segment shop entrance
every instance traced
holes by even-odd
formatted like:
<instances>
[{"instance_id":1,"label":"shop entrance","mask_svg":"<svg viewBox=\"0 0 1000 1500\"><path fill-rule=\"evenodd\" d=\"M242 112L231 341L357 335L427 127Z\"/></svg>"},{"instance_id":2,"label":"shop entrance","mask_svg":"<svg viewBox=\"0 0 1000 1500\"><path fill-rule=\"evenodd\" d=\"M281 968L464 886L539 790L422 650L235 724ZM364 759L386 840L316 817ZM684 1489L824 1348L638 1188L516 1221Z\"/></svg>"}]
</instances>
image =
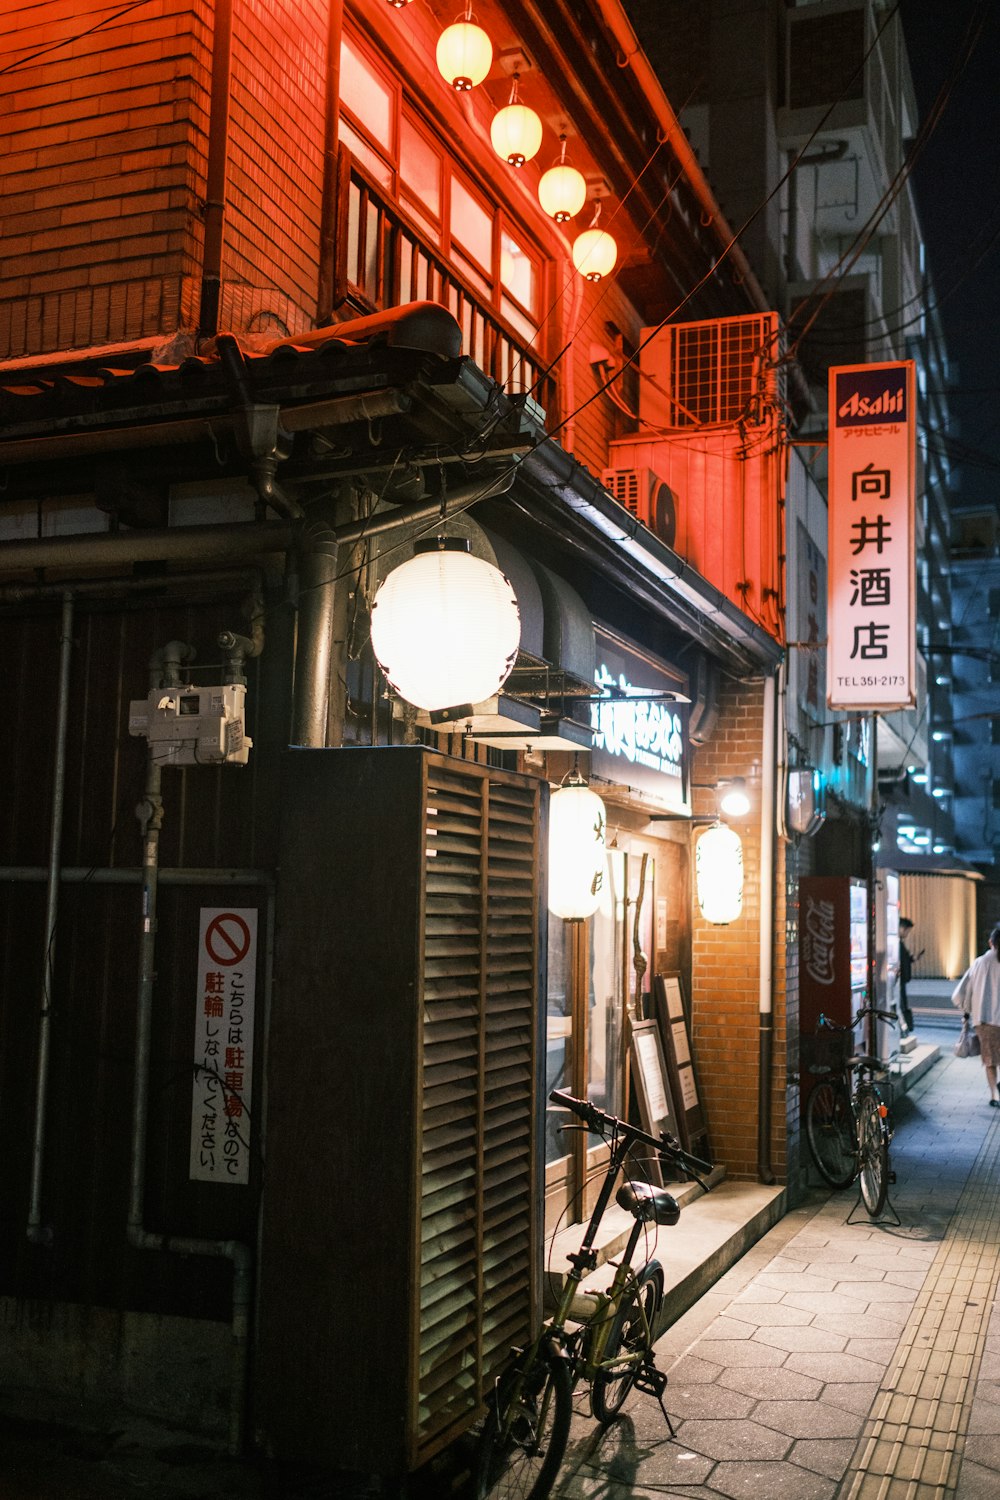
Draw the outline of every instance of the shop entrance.
<instances>
[{"instance_id":1,"label":"shop entrance","mask_svg":"<svg viewBox=\"0 0 1000 1500\"><path fill-rule=\"evenodd\" d=\"M611 849L608 856L607 891L597 912L584 922L549 918L546 1035L546 1095L559 1086L580 1097L587 1097L610 1114L627 1115L628 1041L626 1014L648 983L653 963L654 860L647 854ZM600 1176L608 1149L581 1131L562 1131L566 1113L546 1108L546 1231L551 1232L558 1222L578 1222L589 1214L598 1184L589 1192L587 1184ZM647 961L644 972L637 952Z\"/></svg>"}]
</instances>

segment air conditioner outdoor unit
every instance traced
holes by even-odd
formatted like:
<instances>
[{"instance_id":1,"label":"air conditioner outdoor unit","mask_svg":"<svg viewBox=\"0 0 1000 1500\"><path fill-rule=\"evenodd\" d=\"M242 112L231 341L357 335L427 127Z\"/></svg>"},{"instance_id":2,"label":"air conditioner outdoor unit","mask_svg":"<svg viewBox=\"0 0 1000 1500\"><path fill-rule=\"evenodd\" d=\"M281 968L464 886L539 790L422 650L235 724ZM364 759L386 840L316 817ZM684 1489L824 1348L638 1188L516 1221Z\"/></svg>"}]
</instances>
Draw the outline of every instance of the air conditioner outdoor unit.
<instances>
[{"instance_id":1,"label":"air conditioner outdoor unit","mask_svg":"<svg viewBox=\"0 0 1000 1500\"><path fill-rule=\"evenodd\" d=\"M602 483L615 500L652 531L671 549L676 545L678 497L670 486L654 469L647 466L610 468L602 473Z\"/></svg>"}]
</instances>

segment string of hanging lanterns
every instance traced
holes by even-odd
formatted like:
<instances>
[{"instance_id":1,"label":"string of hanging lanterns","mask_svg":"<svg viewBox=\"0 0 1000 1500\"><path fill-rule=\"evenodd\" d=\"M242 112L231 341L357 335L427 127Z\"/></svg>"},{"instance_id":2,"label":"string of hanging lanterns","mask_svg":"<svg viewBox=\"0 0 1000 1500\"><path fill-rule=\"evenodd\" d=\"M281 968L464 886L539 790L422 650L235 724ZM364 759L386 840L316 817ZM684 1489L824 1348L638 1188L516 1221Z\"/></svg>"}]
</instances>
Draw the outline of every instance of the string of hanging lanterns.
<instances>
[{"instance_id":1,"label":"string of hanging lanterns","mask_svg":"<svg viewBox=\"0 0 1000 1500\"><path fill-rule=\"evenodd\" d=\"M486 79L493 64L493 47L489 35L474 19L471 0L466 0L463 14L443 31L437 43L436 62L443 79L458 92L468 92ZM509 102L496 113L491 125L491 142L497 154L517 169L536 156L542 144L542 122L536 111L518 99L519 75L514 72ZM538 197L543 211L561 225L577 215L587 201L587 184L581 173L567 161L567 135L560 134L560 158L539 178ZM587 280L595 282L610 274L617 261L617 242L608 232L597 227L602 204L596 199L592 225L577 237L572 246L573 265ZM412 0L387 0L393 8L400 10Z\"/></svg>"}]
</instances>

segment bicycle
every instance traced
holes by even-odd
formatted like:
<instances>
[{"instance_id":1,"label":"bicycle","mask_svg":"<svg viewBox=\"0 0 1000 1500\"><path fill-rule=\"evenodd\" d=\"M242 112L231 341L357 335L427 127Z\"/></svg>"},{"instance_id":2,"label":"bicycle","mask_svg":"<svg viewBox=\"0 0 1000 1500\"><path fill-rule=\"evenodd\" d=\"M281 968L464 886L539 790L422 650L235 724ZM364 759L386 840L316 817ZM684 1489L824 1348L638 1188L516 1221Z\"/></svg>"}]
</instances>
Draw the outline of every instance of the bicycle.
<instances>
[{"instance_id":1,"label":"bicycle","mask_svg":"<svg viewBox=\"0 0 1000 1500\"><path fill-rule=\"evenodd\" d=\"M806 1135L815 1164L823 1179L836 1189L846 1188L858 1179L861 1199L872 1220L882 1214L894 1176L890 1168L891 1118L888 1105L883 1102L878 1084L888 1076L886 1066L876 1057L860 1054L843 1058L838 1066L815 1064L809 1070L819 1078L808 1097L805 1121ZM868 1015L897 1025L896 1014L866 1005L859 1010L851 1025L839 1024L821 1014L816 1028L846 1035Z\"/></svg>"},{"instance_id":2,"label":"bicycle","mask_svg":"<svg viewBox=\"0 0 1000 1500\"><path fill-rule=\"evenodd\" d=\"M545 1500L555 1482L569 1438L573 1391L581 1379L589 1383L592 1414L602 1424L615 1420L632 1388L656 1395L672 1436L674 1429L662 1400L668 1377L654 1365L653 1334L664 1296L663 1270L654 1258L635 1270L631 1262L647 1224L676 1225L681 1209L673 1195L644 1181L626 1180L615 1195L618 1204L632 1214L635 1221L608 1290L580 1292L582 1280L597 1268L596 1234L629 1151L638 1144L650 1147L708 1191L700 1174L712 1171L710 1165L686 1153L666 1131L659 1139L563 1091L555 1089L549 1099L580 1117L584 1128L609 1142L610 1156L601 1188L579 1250L567 1257L570 1267L556 1310L527 1348L512 1351L512 1359L494 1387L477 1445L474 1472L475 1500Z\"/></svg>"}]
</instances>

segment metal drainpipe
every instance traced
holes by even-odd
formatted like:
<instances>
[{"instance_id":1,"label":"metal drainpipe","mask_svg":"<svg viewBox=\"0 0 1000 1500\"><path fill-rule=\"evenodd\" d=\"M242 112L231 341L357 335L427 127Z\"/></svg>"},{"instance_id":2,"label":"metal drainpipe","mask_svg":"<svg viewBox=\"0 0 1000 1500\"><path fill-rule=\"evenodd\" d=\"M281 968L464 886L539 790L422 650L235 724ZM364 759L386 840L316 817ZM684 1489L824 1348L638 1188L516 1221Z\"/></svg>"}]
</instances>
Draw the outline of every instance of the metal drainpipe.
<instances>
[{"instance_id":1,"label":"metal drainpipe","mask_svg":"<svg viewBox=\"0 0 1000 1500\"><path fill-rule=\"evenodd\" d=\"M316 323L320 327L330 324L333 319L335 295L335 269L338 229L344 230L337 222L337 199L339 143L340 61L343 26L344 0L328 0L327 55L324 132L324 154L320 232L320 252Z\"/></svg>"},{"instance_id":2,"label":"metal drainpipe","mask_svg":"<svg viewBox=\"0 0 1000 1500\"><path fill-rule=\"evenodd\" d=\"M212 64L202 270L198 333L200 337L211 337L217 333L221 287L229 141L229 126L233 19L232 0L216 0L212 44Z\"/></svg>"},{"instance_id":3,"label":"metal drainpipe","mask_svg":"<svg viewBox=\"0 0 1000 1500\"><path fill-rule=\"evenodd\" d=\"M149 1074L155 958L159 836L162 823L161 768L149 751L145 792L137 811L143 837L142 886L142 919L137 1004L130 1196L127 1230L128 1243L136 1249L227 1258L233 1263L232 1324L233 1356L233 1383L230 1408L229 1450L234 1456L242 1451L245 1421L253 1254L247 1245L238 1241L164 1235L145 1229L144 1210L149 1098ZM180 666L194 656L192 648L174 640L154 654L150 663L151 687L181 685Z\"/></svg>"},{"instance_id":4,"label":"metal drainpipe","mask_svg":"<svg viewBox=\"0 0 1000 1500\"><path fill-rule=\"evenodd\" d=\"M774 1184L775 1178L771 1163L771 1087L773 1067L773 975L774 917L774 849L776 818L776 737L775 726L776 688L774 674L765 677L763 704L760 879L759 1046L758 1147L758 1177L763 1184Z\"/></svg>"},{"instance_id":5,"label":"metal drainpipe","mask_svg":"<svg viewBox=\"0 0 1000 1500\"><path fill-rule=\"evenodd\" d=\"M60 657L50 837L44 934L45 946L40 1010L34 1133L27 1237L32 1243L51 1245L52 1228L41 1224L41 1204L46 1126L56 939L60 877L60 858L64 808L69 686L74 605L72 593L63 594L60 635Z\"/></svg>"},{"instance_id":6,"label":"metal drainpipe","mask_svg":"<svg viewBox=\"0 0 1000 1500\"><path fill-rule=\"evenodd\" d=\"M332 661L338 552L338 543L332 524L328 524L320 534L311 538L311 545L300 561L297 635L295 653L294 698L291 744L323 749L327 742L330 673Z\"/></svg>"}]
</instances>

